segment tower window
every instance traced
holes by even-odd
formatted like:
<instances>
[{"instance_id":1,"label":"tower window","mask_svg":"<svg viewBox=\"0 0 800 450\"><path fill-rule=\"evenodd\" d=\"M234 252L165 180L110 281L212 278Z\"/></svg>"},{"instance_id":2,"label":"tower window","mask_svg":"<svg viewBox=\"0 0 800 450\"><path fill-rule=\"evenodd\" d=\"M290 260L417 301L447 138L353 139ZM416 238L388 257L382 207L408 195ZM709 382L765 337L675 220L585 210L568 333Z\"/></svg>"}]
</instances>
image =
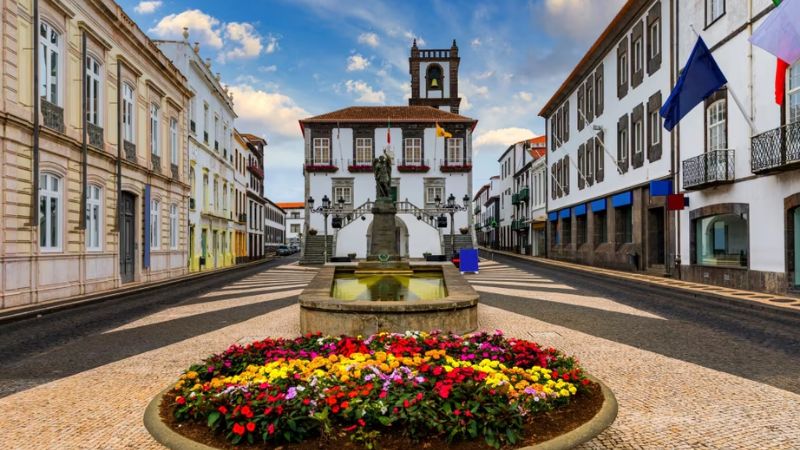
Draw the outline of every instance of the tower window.
<instances>
[{"instance_id":1,"label":"tower window","mask_svg":"<svg viewBox=\"0 0 800 450\"><path fill-rule=\"evenodd\" d=\"M426 83L429 90L443 90L443 71L441 66L437 64L432 64L427 67L426 73Z\"/></svg>"}]
</instances>

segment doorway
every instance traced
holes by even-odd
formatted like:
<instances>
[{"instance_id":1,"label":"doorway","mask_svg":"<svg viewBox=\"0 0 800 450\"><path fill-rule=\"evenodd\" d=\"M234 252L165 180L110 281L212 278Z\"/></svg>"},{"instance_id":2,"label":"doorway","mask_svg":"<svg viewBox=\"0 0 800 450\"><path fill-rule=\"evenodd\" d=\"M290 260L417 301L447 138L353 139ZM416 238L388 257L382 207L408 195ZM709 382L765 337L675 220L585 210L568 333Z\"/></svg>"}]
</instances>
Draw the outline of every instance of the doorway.
<instances>
[{"instance_id":1,"label":"doorway","mask_svg":"<svg viewBox=\"0 0 800 450\"><path fill-rule=\"evenodd\" d=\"M665 216L663 208L653 208L648 210L648 264L650 266L665 266Z\"/></svg>"},{"instance_id":2,"label":"doorway","mask_svg":"<svg viewBox=\"0 0 800 450\"><path fill-rule=\"evenodd\" d=\"M128 192L122 192L120 202L120 274L122 284L134 281L135 263L135 206L136 196Z\"/></svg>"},{"instance_id":3,"label":"doorway","mask_svg":"<svg viewBox=\"0 0 800 450\"><path fill-rule=\"evenodd\" d=\"M800 207L793 209L793 231L792 229L793 237L793 250L794 270L793 283L795 288L800 288Z\"/></svg>"}]
</instances>

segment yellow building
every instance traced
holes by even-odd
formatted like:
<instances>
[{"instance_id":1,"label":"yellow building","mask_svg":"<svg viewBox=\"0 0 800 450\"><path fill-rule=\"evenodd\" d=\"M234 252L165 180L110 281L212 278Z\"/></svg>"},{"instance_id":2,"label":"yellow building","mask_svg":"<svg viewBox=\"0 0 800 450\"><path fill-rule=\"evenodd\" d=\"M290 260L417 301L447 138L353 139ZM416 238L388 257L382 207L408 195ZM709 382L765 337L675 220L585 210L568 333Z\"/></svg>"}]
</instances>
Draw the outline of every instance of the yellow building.
<instances>
[{"instance_id":1,"label":"yellow building","mask_svg":"<svg viewBox=\"0 0 800 450\"><path fill-rule=\"evenodd\" d=\"M139 283L179 276L187 271L187 201L189 194L185 113L191 93L183 76L114 1L106 0L6 0L3 13L2 84L0 142L2 156L0 178L4 199L0 213L0 294L4 308L111 290L127 283Z\"/></svg>"}]
</instances>

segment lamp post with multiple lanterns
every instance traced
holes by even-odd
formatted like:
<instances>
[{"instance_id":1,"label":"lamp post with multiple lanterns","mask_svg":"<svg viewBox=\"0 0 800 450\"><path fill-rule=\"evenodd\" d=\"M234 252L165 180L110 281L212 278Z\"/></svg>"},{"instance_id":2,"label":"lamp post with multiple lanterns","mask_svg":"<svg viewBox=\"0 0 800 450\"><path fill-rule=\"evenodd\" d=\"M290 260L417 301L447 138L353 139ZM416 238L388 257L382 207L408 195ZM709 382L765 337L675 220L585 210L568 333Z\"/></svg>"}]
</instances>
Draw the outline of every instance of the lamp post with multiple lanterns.
<instances>
[{"instance_id":1,"label":"lamp post with multiple lanterns","mask_svg":"<svg viewBox=\"0 0 800 450\"><path fill-rule=\"evenodd\" d=\"M316 208L314 206L315 201L313 197L309 197L307 201L308 203L310 212L323 214L324 220L324 225L323 236L324 240L323 247L324 264L328 262L327 233L327 228L328 224L327 219L330 214L334 213L334 214L342 210L344 205L345 200L341 197L337 200L338 208L331 206L331 201L326 194L322 200L322 205Z\"/></svg>"}]
</instances>

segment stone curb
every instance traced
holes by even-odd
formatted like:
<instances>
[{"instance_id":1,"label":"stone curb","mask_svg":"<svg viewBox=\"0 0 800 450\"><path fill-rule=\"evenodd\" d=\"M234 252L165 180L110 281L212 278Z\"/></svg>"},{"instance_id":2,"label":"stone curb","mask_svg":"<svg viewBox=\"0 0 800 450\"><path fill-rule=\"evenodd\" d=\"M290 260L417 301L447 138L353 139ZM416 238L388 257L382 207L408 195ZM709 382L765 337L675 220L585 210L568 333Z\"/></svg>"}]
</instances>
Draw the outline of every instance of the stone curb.
<instances>
[{"instance_id":1,"label":"stone curb","mask_svg":"<svg viewBox=\"0 0 800 450\"><path fill-rule=\"evenodd\" d=\"M593 266L576 267L575 264L549 260L545 258L534 258L509 252L480 248L483 253L493 253L497 255L536 265L540 265L588 275L593 277L616 280L624 284L632 284L668 290L685 296L704 299L718 303L722 303L743 308L747 308L772 313L787 314L796 318L800 318L800 308L769 304L765 303L708 291L701 291L691 288L671 285L634 277L632 273L625 273L618 275L605 272L601 273L592 270ZM758 294L756 291L747 291Z\"/></svg>"},{"instance_id":2,"label":"stone curb","mask_svg":"<svg viewBox=\"0 0 800 450\"><path fill-rule=\"evenodd\" d=\"M608 428L616 419L618 411L618 403L613 393L605 384L593 377L587 376L594 382L600 385L604 398L601 408L595 416L589 421L569 432L547 441L536 445L523 447L517 450L563 450L570 449L593 439ZM172 429L161 420L160 413L160 406L162 398L171 388L167 388L152 399L146 408L143 419L145 427L155 440L171 450L218 450L185 437Z\"/></svg>"},{"instance_id":3,"label":"stone curb","mask_svg":"<svg viewBox=\"0 0 800 450\"><path fill-rule=\"evenodd\" d=\"M105 292L83 296L45 302L32 305L27 305L0 312L0 324L9 323L45 314L81 306L89 305L128 295L140 294L150 290L188 282L201 278L227 273L235 270L244 269L272 262L278 258L266 258L261 260L244 263L214 270L187 274L179 277L142 284L127 288L123 287Z\"/></svg>"}]
</instances>

